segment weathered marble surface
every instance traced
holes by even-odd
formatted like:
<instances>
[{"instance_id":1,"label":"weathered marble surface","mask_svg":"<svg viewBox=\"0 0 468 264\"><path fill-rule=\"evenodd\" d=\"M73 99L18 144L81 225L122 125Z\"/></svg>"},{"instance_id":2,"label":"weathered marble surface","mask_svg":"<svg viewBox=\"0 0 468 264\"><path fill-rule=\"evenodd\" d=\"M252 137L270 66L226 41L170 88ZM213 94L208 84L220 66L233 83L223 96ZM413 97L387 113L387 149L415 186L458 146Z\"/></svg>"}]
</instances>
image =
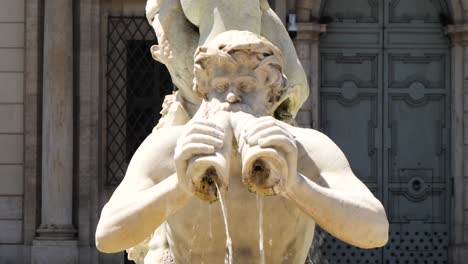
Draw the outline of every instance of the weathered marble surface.
<instances>
[{"instance_id":1,"label":"weathered marble surface","mask_svg":"<svg viewBox=\"0 0 468 264\"><path fill-rule=\"evenodd\" d=\"M223 263L226 237L222 214L218 203L208 203L219 198L214 182L220 185L226 205L235 263L258 263L260 255L258 247L258 219L257 196L263 197L263 225L266 263L304 263L314 233L315 223L342 240L359 247L368 248L383 246L388 238L388 223L383 206L353 173L343 153L329 138L316 130L293 127L293 118L308 95L307 81L287 33L265 1L190 0L174 1L148 1L147 13L148 18L157 32L160 45L152 48L152 56L166 64L179 90L178 94L167 98L164 108L165 117L139 148L132 159L125 177L103 210L96 234L97 248L104 252L116 252L133 247L145 240L150 241L130 250L130 256L142 263L164 263L172 260L178 263Z\"/></svg>"}]
</instances>

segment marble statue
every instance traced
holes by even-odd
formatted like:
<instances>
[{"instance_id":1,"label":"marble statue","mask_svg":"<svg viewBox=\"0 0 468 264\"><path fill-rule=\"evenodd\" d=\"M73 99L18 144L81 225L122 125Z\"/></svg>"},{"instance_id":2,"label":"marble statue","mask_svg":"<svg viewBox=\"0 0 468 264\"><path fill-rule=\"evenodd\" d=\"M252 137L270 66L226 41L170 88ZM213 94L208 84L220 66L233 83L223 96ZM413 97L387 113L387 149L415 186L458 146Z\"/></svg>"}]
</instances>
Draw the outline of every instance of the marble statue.
<instances>
[{"instance_id":1,"label":"marble statue","mask_svg":"<svg viewBox=\"0 0 468 264\"><path fill-rule=\"evenodd\" d=\"M308 94L306 78L284 28L277 28L279 21L265 1L190 0L172 1L148 1L147 12L148 18L157 32L160 45L152 48L152 56L166 64L179 91L168 97L163 108L163 119L137 150L130 163L125 177L103 209L96 233L96 245L101 252L116 252L129 249L129 257L140 263L222 263L225 259L227 238L232 249L229 254L233 263L304 263L313 238L316 224L343 241L362 248L381 247L387 243L389 226L383 206L353 173L344 154L326 135L314 130L295 127L293 118ZM259 246L259 229L263 243ZM220 198L225 211L219 206Z\"/></svg>"}]
</instances>

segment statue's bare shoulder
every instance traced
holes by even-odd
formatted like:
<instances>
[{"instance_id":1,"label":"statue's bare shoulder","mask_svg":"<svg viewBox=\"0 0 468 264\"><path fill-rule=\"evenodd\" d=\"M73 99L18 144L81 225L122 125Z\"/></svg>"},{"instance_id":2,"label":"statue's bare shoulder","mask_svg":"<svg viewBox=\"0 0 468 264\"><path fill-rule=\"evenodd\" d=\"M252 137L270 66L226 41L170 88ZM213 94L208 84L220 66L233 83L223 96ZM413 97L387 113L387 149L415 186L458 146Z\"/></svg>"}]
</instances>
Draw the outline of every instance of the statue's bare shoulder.
<instances>
[{"instance_id":1,"label":"statue's bare shoulder","mask_svg":"<svg viewBox=\"0 0 468 264\"><path fill-rule=\"evenodd\" d=\"M294 127L292 129L298 145L298 171L302 173L307 177L317 183L323 186L338 190L352 190L369 192L367 188L354 174L345 155L339 147L326 135L316 130Z\"/></svg>"},{"instance_id":2,"label":"statue's bare shoulder","mask_svg":"<svg viewBox=\"0 0 468 264\"><path fill-rule=\"evenodd\" d=\"M129 164L126 175L122 182L116 190L114 196L118 196L119 193L123 193L126 195L130 193L143 190L152 187L165 179L175 172L174 161L173 163L174 151L178 138L184 129L184 126L174 126L172 127L164 127L153 131L143 142L136 151Z\"/></svg>"}]
</instances>

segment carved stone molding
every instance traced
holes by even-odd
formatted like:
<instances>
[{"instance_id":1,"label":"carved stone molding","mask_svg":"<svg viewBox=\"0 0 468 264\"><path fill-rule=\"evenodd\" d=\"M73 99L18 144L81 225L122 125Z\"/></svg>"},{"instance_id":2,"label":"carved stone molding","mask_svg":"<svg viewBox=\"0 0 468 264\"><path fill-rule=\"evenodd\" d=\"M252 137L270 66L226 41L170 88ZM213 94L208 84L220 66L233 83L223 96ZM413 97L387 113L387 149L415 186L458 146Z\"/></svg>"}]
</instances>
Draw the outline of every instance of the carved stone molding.
<instances>
[{"instance_id":1,"label":"carved stone molding","mask_svg":"<svg viewBox=\"0 0 468 264\"><path fill-rule=\"evenodd\" d=\"M327 25L325 24L311 23L297 23L298 32L296 40L307 40L315 42L318 42L321 33L325 33L327 29Z\"/></svg>"},{"instance_id":2,"label":"carved stone molding","mask_svg":"<svg viewBox=\"0 0 468 264\"><path fill-rule=\"evenodd\" d=\"M454 25L450 25L446 27L446 33L450 35L452 46L458 46L456 45L463 46L468 46L468 24L458 24Z\"/></svg>"}]
</instances>

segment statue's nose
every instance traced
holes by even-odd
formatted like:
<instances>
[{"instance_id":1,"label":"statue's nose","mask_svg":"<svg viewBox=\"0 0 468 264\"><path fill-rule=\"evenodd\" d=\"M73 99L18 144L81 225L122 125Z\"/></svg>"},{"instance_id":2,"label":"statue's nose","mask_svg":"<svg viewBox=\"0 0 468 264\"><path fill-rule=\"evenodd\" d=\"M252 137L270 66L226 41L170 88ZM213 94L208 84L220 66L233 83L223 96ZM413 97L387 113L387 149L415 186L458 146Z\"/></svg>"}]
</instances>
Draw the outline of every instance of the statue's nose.
<instances>
[{"instance_id":1,"label":"statue's nose","mask_svg":"<svg viewBox=\"0 0 468 264\"><path fill-rule=\"evenodd\" d=\"M225 100L229 103L233 104L235 103L239 103L241 100L239 96L236 92L234 87L231 87L229 90L228 95L227 93L226 98Z\"/></svg>"}]
</instances>

